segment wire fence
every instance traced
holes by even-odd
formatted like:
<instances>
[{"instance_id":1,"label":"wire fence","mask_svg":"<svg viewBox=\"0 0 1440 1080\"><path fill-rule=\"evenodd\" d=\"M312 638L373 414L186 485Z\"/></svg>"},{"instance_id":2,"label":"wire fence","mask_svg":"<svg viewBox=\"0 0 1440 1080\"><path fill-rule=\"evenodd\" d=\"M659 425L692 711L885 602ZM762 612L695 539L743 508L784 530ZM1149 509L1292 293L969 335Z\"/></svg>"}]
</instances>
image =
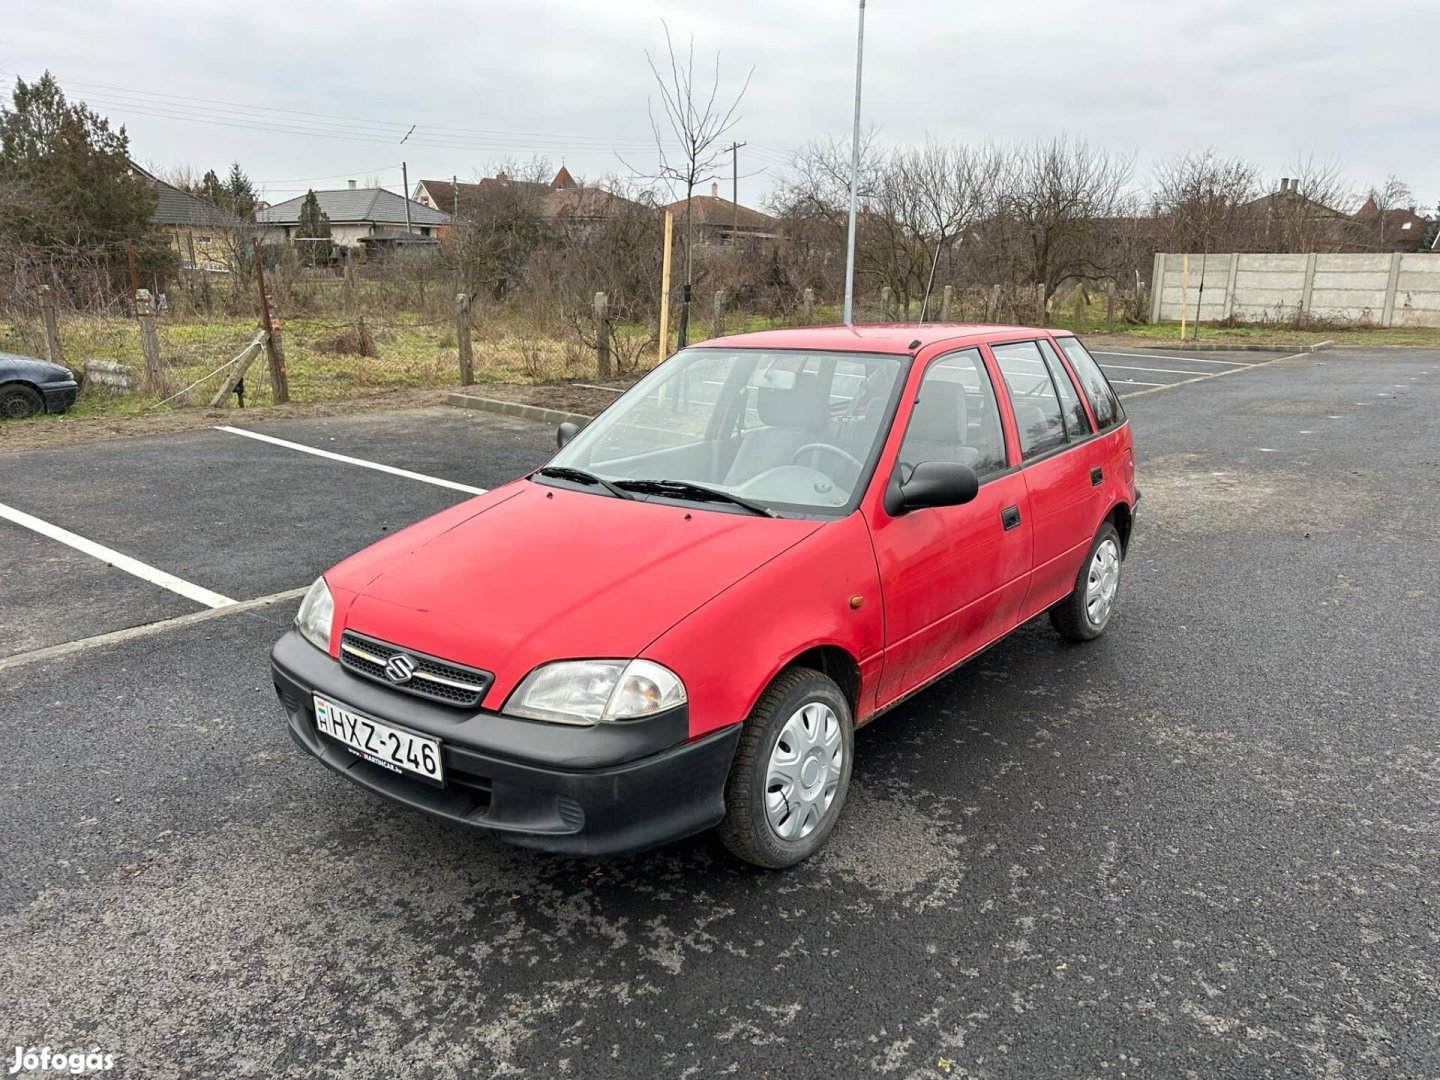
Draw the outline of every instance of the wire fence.
<instances>
[{"instance_id":1,"label":"wire fence","mask_svg":"<svg viewBox=\"0 0 1440 1080\"><path fill-rule=\"evenodd\" d=\"M633 377L653 366L684 341L691 343L722 335L841 321L840 297L818 297L808 288L780 298L732 297L720 288L695 290L687 310L674 290L665 349L661 349L658 316L603 316L596 307L533 291L520 291L504 299L462 300L444 280L394 281L327 272L276 273L265 282L265 296L277 358L254 342L264 343L258 282L237 276L183 274L162 293L118 291L109 296L60 292L33 277L0 302L0 351L57 359L82 376L81 409L135 411L156 408L242 403L240 394L220 394L242 365L245 377L238 387L247 402L334 400L396 389L452 387L463 382L538 382ZM1131 295L1047 297L1031 285L948 288L924 302L928 321L1036 323L1043 320L1087 330L1135 305ZM881 292L856 297L855 322L915 321L922 301ZM284 373L285 388L276 385L275 371Z\"/></svg>"}]
</instances>

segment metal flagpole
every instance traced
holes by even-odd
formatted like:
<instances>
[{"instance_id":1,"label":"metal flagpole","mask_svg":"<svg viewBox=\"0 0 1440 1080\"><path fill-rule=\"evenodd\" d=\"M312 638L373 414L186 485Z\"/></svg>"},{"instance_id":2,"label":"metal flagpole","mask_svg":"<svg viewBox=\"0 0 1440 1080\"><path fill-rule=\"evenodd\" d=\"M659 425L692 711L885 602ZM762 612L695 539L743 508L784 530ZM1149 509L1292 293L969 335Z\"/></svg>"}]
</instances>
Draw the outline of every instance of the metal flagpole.
<instances>
[{"instance_id":1,"label":"metal flagpole","mask_svg":"<svg viewBox=\"0 0 1440 1080\"><path fill-rule=\"evenodd\" d=\"M859 0L859 25L857 39L856 81L852 144L851 176L844 305L844 324L853 325L853 306L858 190L858 173L859 165L862 74L865 0Z\"/></svg>"}]
</instances>

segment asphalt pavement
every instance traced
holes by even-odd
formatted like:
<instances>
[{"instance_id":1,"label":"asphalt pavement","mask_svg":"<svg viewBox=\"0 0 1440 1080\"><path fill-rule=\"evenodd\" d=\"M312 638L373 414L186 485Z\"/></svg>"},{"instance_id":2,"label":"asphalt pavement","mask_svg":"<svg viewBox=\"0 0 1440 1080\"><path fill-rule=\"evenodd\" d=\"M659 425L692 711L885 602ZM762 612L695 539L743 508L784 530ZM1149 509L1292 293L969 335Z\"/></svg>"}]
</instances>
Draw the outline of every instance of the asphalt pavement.
<instances>
[{"instance_id":1,"label":"asphalt pavement","mask_svg":"<svg viewBox=\"0 0 1440 1080\"><path fill-rule=\"evenodd\" d=\"M506 1076L645 1077L1440 1077L1440 804L1435 603L1440 589L1440 352L1344 349L1291 358L1255 353L1214 379L1203 362L1101 355L1133 422L1142 500L1115 620L1097 643L1066 645L1040 620L859 733L851 801L827 849L780 875L737 865L707 836L632 858L595 862L531 854L376 800L305 757L291 745L269 681L265 653L293 616L295 591L348 551L446 505L511 478L549 456L553 432L514 420L442 408L254 426L281 444L210 430L0 456L0 502L239 605L193 600L6 519L0 521L0 732L8 751L0 836L0 1026L9 1065L14 1045L114 1052L116 1077ZM1131 372L1176 386L1125 388L1119 365L1192 368L1208 377Z\"/></svg>"}]
</instances>

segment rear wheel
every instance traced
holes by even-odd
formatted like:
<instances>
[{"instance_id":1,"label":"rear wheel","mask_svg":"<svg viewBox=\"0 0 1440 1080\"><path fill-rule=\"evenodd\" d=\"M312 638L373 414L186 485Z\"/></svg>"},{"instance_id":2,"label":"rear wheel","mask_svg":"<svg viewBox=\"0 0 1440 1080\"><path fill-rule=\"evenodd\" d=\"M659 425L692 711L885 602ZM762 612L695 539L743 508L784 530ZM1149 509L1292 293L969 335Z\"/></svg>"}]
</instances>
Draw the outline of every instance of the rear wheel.
<instances>
[{"instance_id":1,"label":"rear wheel","mask_svg":"<svg viewBox=\"0 0 1440 1080\"><path fill-rule=\"evenodd\" d=\"M1079 572L1072 593L1048 611L1052 624L1061 635L1071 641L1083 642L1093 640L1103 633L1113 613L1118 593L1122 560L1122 550L1118 532L1108 519L1101 527Z\"/></svg>"},{"instance_id":2,"label":"rear wheel","mask_svg":"<svg viewBox=\"0 0 1440 1080\"><path fill-rule=\"evenodd\" d=\"M44 401L40 394L30 386L18 383L11 383L0 387L0 419L18 419L32 416L44 411Z\"/></svg>"},{"instance_id":3,"label":"rear wheel","mask_svg":"<svg viewBox=\"0 0 1440 1080\"><path fill-rule=\"evenodd\" d=\"M726 816L716 831L729 852L755 865L775 870L800 863L821 847L833 830L846 797L853 758L853 720L849 703L836 683L822 673L806 668L792 668L781 673L762 695L746 723L725 789Z\"/></svg>"}]
</instances>

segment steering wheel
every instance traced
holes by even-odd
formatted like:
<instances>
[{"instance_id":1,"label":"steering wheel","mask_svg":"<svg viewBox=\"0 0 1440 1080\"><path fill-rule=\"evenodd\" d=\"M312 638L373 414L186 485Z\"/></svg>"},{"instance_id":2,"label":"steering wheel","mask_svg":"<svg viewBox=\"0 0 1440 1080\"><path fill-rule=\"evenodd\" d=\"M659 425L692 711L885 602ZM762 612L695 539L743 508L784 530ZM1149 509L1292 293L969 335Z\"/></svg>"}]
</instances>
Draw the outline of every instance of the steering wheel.
<instances>
[{"instance_id":1,"label":"steering wheel","mask_svg":"<svg viewBox=\"0 0 1440 1080\"><path fill-rule=\"evenodd\" d=\"M792 456L792 464L798 465L800 457L807 452L818 451L827 452L849 463L862 473L865 467L864 463L845 450L831 444L819 442L813 442L799 447Z\"/></svg>"}]
</instances>

